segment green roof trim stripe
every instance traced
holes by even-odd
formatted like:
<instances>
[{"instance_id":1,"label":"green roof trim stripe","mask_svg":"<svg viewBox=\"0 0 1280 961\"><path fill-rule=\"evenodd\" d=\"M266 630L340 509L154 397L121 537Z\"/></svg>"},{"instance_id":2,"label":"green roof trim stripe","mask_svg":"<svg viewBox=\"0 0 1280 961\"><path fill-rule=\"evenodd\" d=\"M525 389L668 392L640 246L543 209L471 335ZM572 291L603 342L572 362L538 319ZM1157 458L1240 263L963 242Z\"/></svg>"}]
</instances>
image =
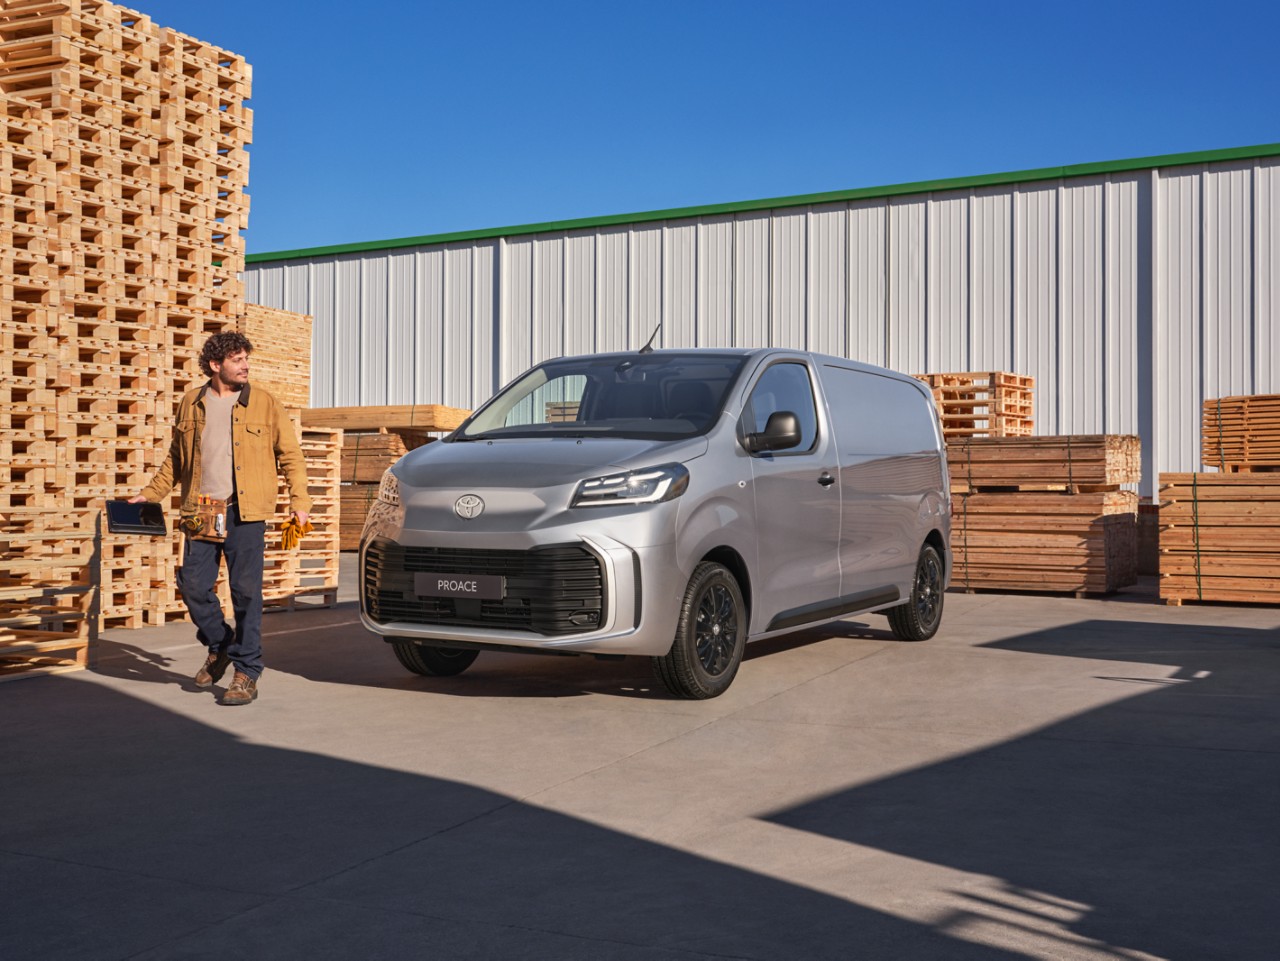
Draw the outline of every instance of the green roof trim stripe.
<instances>
[{"instance_id":1,"label":"green roof trim stripe","mask_svg":"<svg viewBox=\"0 0 1280 961\"><path fill-rule=\"evenodd\" d=\"M246 264L393 249L631 224L828 203L897 196L1134 171L1148 169L1280 156L1280 142L1260 145L1081 164L791 196L786 197L660 210L428 235L413 237L251 254L245 257Z\"/></svg>"}]
</instances>

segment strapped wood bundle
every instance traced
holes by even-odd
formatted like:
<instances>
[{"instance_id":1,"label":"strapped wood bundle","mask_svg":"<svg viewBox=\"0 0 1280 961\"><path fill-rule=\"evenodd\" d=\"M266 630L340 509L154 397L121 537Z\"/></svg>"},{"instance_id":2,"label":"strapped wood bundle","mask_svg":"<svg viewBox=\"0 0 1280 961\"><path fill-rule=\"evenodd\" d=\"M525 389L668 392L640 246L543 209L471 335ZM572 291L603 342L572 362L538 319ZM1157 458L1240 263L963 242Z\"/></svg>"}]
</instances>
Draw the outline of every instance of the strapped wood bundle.
<instances>
[{"instance_id":1,"label":"strapped wood bundle","mask_svg":"<svg viewBox=\"0 0 1280 961\"><path fill-rule=\"evenodd\" d=\"M1203 466L1208 469L1217 469L1225 472L1280 471L1280 395L1252 395L1206 400L1202 407L1201 442Z\"/></svg>"},{"instance_id":2,"label":"strapped wood bundle","mask_svg":"<svg viewBox=\"0 0 1280 961\"><path fill-rule=\"evenodd\" d=\"M1120 485L1139 481L1141 473L1140 439L1129 435L1064 435L1041 437L969 438L949 443L947 449L953 504L952 548L956 563L951 582L954 587L1085 593L1107 593L1137 582L1137 494L1120 490Z\"/></svg>"},{"instance_id":3,"label":"strapped wood bundle","mask_svg":"<svg viewBox=\"0 0 1280 961\"><path fill-rule=\"evenodd\" d=\"M951 581L953 587L1088 593L1107 593L1137 582L1137 494L1124 491L1092 493L1019 492L975 493L957 497L954 502L951 544L955 565Z\"/></svg>"},{"instance_id":4,"label":"strapped wood bundle","mask_svg":"<svg viewBox=\"0 0 1280 961\"><path fill-rule=\"evenodd\" d=\"M1141 444L1135 435L1068 435L1037 437L969 438L947 444L947 453L953 492L996 488L1081 491L1118 488L1122 484L1137 483L1141 477Z\"/></svg>"},{"instance_id":5,"label":"strapped wood bundle","mask_svg":"<svg viewBox=\"0 0 1280 961\"><path fill-rule=\"evenodd\" d=\"M1268 603L1280 603L1280 476L1213 473L1168 473L1160 475L1160 597L1173 604L1186 600Z\"/></svg>"}]
</instances>

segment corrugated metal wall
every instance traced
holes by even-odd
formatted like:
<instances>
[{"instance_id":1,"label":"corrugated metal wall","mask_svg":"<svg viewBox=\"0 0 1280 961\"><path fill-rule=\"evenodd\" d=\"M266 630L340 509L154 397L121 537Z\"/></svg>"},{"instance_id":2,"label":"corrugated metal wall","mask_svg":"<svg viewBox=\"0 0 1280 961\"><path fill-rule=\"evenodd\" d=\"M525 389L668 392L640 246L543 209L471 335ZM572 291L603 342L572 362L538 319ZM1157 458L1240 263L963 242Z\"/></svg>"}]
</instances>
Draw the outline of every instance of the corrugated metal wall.
<instances>
[{"instance_id":1,"label":"corrugated metal wall","mask_svg":"<svg viewBox=\"0 0 1280 961\"><path fill-rule=\"evenodd\" d=\"M1280 160L1268 158L694 218L250 264L245 274L249 301L315 315L312 402L317 406L440 403L471 408L536 361L559 355L640 347L661 323L658 346L784 346L812 349L913 372L1004 370L1035 376L1037 433L1138 433L1143 437L1149 494L1154 471L1198 468L1200 402L1206 397L1280 392L1277 277L1280 264Z\"/></svg>"}]
</instances>

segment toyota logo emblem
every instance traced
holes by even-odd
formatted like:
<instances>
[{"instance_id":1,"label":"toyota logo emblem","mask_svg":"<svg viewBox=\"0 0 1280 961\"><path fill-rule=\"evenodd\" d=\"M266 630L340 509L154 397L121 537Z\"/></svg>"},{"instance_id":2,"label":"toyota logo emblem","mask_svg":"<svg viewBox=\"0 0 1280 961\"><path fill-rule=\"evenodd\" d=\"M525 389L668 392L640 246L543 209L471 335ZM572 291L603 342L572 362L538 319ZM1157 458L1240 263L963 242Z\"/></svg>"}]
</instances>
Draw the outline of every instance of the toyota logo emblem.
<instances>
[{"instance_id":1,"label":"toyota logo emblem","mask_svg":"<svg viewBox=\"0 0 1280 961\"><path fill-rule=\"evenodd\" d=\"M481 498L471 493L458 498L455 502L454 509L459 516L465 519L473 519L483 512L485 505Z\"/></svg>"}]
</instances>

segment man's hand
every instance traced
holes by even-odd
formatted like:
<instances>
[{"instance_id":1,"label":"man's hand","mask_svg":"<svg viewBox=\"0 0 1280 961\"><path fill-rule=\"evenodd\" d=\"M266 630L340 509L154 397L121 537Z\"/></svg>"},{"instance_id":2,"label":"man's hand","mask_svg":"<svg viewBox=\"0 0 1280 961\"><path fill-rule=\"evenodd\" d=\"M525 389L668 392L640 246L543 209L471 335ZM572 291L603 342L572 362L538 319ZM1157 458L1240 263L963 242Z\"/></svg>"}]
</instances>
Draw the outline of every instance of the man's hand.
<instances>
[{"instance_id":1,"label":"man's hand","mask_svg":"<svg viewBox=\"0 0 1280 961\"><path fill-rule=\"evenodd\" d=\"M295 511L291 513L300 527L305 526L309 520L309 513L304 511Z\"/></svg>"},{"instance_id":2,"label":"man's hand","mask_svg":"<svg viewBox=\"0 0 1280 961\"><path fill-rule=\"evenodd\" d=\"M147 502L146 497L140 494L129 499L127 503L143 503Z\"/></svg>"}]
</instances>

